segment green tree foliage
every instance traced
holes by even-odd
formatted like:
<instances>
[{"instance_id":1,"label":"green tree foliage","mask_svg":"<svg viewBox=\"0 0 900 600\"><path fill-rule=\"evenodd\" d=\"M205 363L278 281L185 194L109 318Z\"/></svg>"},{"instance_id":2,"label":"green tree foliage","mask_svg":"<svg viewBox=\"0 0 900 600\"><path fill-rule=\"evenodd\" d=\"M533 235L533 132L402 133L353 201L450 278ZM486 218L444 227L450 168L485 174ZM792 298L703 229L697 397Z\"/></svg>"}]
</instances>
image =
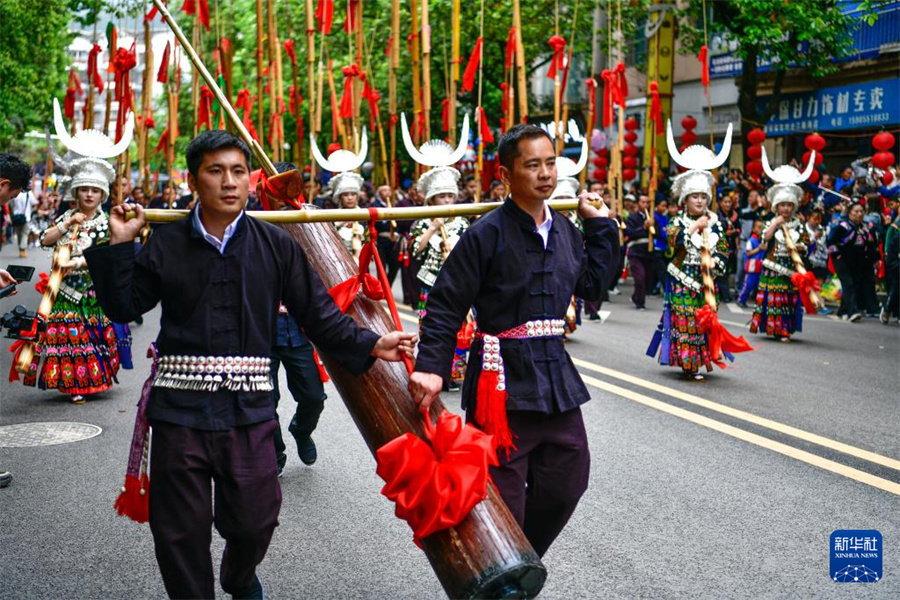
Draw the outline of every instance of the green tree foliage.
<instances>
[{"instance_id":1,"label":"green tree foliage","mask_svg":"<svg viewBox=\"0 0 900 600\"><path fill-rule=\"evenodd\" d=\"M48 104L51 98L64 96L69 63L65 50L72 38L67 29L70 15L67 0L0 0L0 86L0 148L18 148L23 135L31 129L42 130L49 122Z\"/></svg>"},{"instance_id":2,"label":"green tree foliage","mask_svg":"<svg viewBox=\"0 0 900 600\"><path fill-rule=\"evenodd\" d=\"M874 23L874 10L881 0L869 0L863 3L860 11L852 15L845 14L838 0L735 0L706 3L708 34L721 33L739 42L735 54L742 59L742 74L739 81L739 107L745 132L767 121L777 108L786 76L791 69L801 68L815 77L824 77L838 71L839 65L832 59L845 57L853 48L852 34L857 28ZM695 53L703 43L703 1L691 0L682 13L680 40ZM773 75L771 96L761 110L757 103L760 78L757 66L760 60L771 62Z\"/></svg>"}]
</instances>

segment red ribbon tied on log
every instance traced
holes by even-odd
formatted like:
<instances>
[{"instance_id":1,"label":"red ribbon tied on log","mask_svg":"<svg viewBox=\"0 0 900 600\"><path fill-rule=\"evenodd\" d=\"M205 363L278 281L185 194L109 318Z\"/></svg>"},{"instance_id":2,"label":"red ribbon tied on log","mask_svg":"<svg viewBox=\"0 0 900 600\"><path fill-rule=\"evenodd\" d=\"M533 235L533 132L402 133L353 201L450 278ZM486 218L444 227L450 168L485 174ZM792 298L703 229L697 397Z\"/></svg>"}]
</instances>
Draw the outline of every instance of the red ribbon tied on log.
<instances>
[{"instance_id":1,"label":"red ribbon tied on log","mask_svg":"<svg viewBox=\"0 0 900 600\"><path fill-rule=\"evenodd\" d=\"M345 313L361 289L366 297L378 301L385 297L380 281L368 273L370 263L373 259L374 247L374 242L371 240L362 246L359 258L359 270L358 274L339 284L330 289L329 293L342 313Z\"/></svg>"},{"instance_id":2,"label":"red ribbon tied on log","mask_svg":"<svg viewBox=\"0 0 900 600\"><path fill-rule=\"evenodd\" d=\"M754 350L742 336L737 337L728 332L718 319L716 312L709 305L705 305L695 313L700 329L707 335L709 346L709 354L712 361L722 369L726 368L723 352L736 353Z\"/></svg>"},{"instance_id":3,"label":"red ribbon tied on log","mask_svg":"<svg viewBox=\"0 0 900 600\"><path fill-rule=\"evenodd\" d=\"M359 66L355 63L342 68L342 72L344 77L344 86L340 104L340 109L339 113L341 118L351 118L353 114L352 82L354 77L359 77L361 73Z\"/></svg>"},{"instance_id":4,"label":"red ribbon tied on log","mask_svg":"<svg viewBox=\"0 0 900 600\"><path fill-rule=\"evenodd\" d=\"M471 92L474 88L475 79L480 61L483 38L478 36L463 75L462 92L467 93Z\"/></svg>"},{"instance_id":5,"label":"red ribbon tied on log","mask_svg":"<svg viewBox=\"0 0 900 600\"><path fill-rule=\"evenodd\" d=\"M566 40L562 37L555 34L548 39L548 43L553 50L553 55L550 62L550 66L547 73L547 77L551 79L555 78L558 72L564 68L564 56L566 44Z\"/></svg>"},{"instance_id":6,"label":"red ribbon tied on log","mask_svg":"<svg viewBox=\"0 0 900 600\"><path fill-rule=\"evenodd\" d=\"M395 504L395 515L408 523L413 531L415 544L419 545L420 540L438 531L456 526L466 518L474 507L486 497L490 479L489 466L499 466L493 437L468 424L464 425L461 418L445 410L439 417L436 426L431 424L430 415L424 414L425 441L410 433L405 433L376 450L377 473L386 483L380 492Z\"/></svg>"},{"instance_id":7,"label":"red ribbon tied on log","mask_svg":"<svg viewBox=\"0 0 900 600\"><path fill-rule=\"evenodd\" d=\"M104 83L98 67L98 57L102 50L99 44L93 44L88 56L87 71L87 77L90 82L99 94L104 88Z\"/></svg>"},{"instance_id":8,"label":"red ribbon tied on log","mask_svg":"<svg viewBox=\"0 0 900 600\"><path fill-rule=\"evenodd\" d=\"M293 170L278 174L269 178L262 169L251 174L251 180L258 172L257 187L257 195L264 210L272 210L269 198L272 197L298 209L302 208L301 196L303 187L302 178L297 170Z\"/></svg>"},{"instance_id":9,"label":"red ribbon tied on log","mask_svg":"<svg viewBox=\"0 0 900 600\"><path fill-rule=\"evenodd\" d=\"M817 307L810 298L812 292L817 292L821 290L821 285L818 281L813 272L809 271L804 273L794 272L791 276L791 282L797 290L805 311L809 314L816 314Z\"/></svg>"}]
</instances>

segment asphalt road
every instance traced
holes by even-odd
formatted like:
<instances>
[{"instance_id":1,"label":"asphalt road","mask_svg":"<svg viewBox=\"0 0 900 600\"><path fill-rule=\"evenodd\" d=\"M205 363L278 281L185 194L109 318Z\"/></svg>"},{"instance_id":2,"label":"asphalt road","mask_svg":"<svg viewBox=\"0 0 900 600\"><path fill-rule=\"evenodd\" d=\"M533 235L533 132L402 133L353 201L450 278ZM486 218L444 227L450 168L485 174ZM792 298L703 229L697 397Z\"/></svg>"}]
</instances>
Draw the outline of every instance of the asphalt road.
<instances>
[{"instance_id":1,"label":"asphalt road","mask_svg":"<svg viewBox=\"0 0 900 600\"><path fill-rule=\"evenodd\" d=\"M702 383L687 382L643 354L659 318L660 298L651 298L644 313L630 308L628 286L603 309L612 311L604 323L585 322L567 345L592 391L593 401L584 407L593 458L591 484L569 526L544 558L550 574L542 598L900 598L900 369L900 327L867 319L855 325L821 317L807 318L803 331L790 346L754 336L755 350ZM14 471L13 485L0 491L0 598L147 598L164 596L148 528L117 516L111 507L124 476L136 402L149 365L142 352L157 333L158 311L133 330L136 369L120 373L121 385L82 406L72 405L61 395L0 381L0 426L29 422L68 421L99 425L103 434L81 442L31 448L0 448L0 470ZM327 407L315 437L321 458L313 467L304 467L292 453L282 480L284 499L280 524L260 572L270 598L441 598L443 593L405 523L393 517L393 506L381 495L374 461L330 383ZM838 584L829 579L829 536L835 529L878 529L885 544L883 580L869 584ZM10 245L0 249L0 264L29 264L48 271L50 254L33 250L21 261ZM20 302L33 309L39 298L30 285L17 296L0 301L3 312ZM723 307L719 315L736 334L751 315ZM0 373L9 371L10 353L0 352ZM224 544L214 535L215 563ZM451 395L445 403L456 409L459 400ZM413 327L411 310L403 311L409 327Z\"/></svg>"}]
</instances>

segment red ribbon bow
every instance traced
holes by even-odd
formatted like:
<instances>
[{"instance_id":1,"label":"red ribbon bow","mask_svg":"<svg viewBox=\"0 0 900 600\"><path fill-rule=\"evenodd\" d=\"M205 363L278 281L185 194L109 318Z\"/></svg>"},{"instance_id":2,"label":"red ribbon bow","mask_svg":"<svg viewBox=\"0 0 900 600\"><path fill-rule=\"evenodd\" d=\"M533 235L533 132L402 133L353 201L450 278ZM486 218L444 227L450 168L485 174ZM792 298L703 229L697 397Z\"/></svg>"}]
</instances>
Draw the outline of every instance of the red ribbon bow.
<instances>
[{"instance_id":1,"label":"red ribbon bow","mask_svg":"<svg viewBox=\"0 0 900 600\"><path fill-rule=\"evenodd\" d=\"M797 290L805 311L809 314L816 314L818 308L813 302L811 298L811 293L821 291L821 285L812 271L808 271L804 273L795 272L791 276L791 281Z\"/></svg>"},{"instance_id":2,"label":"red ribbon bow","mask_svg":"<svg viewBox=\"0 0 900 600\"><path fill-rule=\"evenodd\" d=\"M476 41L463 75L462 92L467 93L472 91L474 87L475 79L480 61L483 41L483 37L478 37Z\"/></svg>"},{"instance_id":3,"label":"red ribbon bow","mask_svg":"<svg viewBox=\"0 0 900 600\"><path fill-rule=\"evenodd\" d=\"M716 312L708 305L704 305L696 314L697 321L700 328L707 336L709 345L709 354L712 361L722 369L726 368L723 352L734 353L752 351L753 349L742 335L737 337L728 332L719 321Z\"/></svg>"},{"instance_id":4,"label":"red ribbon bow","mask_svg":"<svg viewBox=\"0 0 900 600\"><path fill-rule=\"evenodd\" d=\"M136 56L133 49L129 51L124 48L118 48L115 55L113 62L115 72L116 92L116 99L120 102L126 102L127 108L132 108L130 104L130 78L129 73L136 65Z\"/></svg>"},{"instance_id":5,"label":"red ribbon bow","mask_svg":"<svg viewBox=\"0 0 900 600\"><path fill-rule=\"evenodd\" d=\"M489 466L499 466L493 437L468 424L464 425L461 418L444 410L434 426L428 414L424 414L425 441L411 433L405 433L376 450L377 473L386 483L380 492L395 504L395 515L410 524L416 544L433 533L458 525L468 516L472 509L486 497L490 480Z\"/></svg>"},{"instance_id":6,"label":"red ribbon bow","mask_svg":"<svg viewBox=\"0 0 900 600\"><path fill-rule=\"evenodd\" d=\"M104 88L104 84L103 79L99 72L98 65L98 57L102 50L99 44L93 44L88 56L87 71L87 77L98 93L102 92Z\"/></svg>"},{"instance_id":7,"label":"red ribbon bow","mask_svg":"<svg viewBox=\"0 0 900 600\"><path fill-rule=\"evenodd\" d=\"M550 62L550 66L547 73L547 78L554 79L556 76L558 71L562 71L564 67L564 54L567 41L562 36L555 35L548 38L548 43L553 50L553 55Z\"/></svg>"},{"instance_id":8,"label":"red ribbon bow","mask_svg":"<svg viewBox=\"0 0 900 600\"><path fill-rule=\"evenodd\" d=\"M344 77L344 86L340 104L339 114L341 118L351 118L353 114L353 104L352 89L353 79L360 76L361 72L358 64L354 63L341 69Z\"/></svg>"},{"instance_id":9,"label":"red ribbon bow","mask_svg":"<svg viewBox=\"0 0 900 600\"><path fill-rule=\"evenodd\" d=\"M653 80L650 84L651 102L649 119L655 123L655 131L656 135L660 135L664 132L661 108L661 100L657 82Z\"/></svg>"},{"instance_id":10,"label":"red ribbon bow","mask_svg":"<svg viewBox=\"0 0 900 600\"><path fill-rule=\"evenodd\" d=\"M370 241L364 244L361 250L358 263L359 267L358 274L330 289L329 293L343 314L345 313L361 289L366 297L377 301L385 298L385 294L380 281L368 273L370 264L374 257L375 252L373 240L377 238L377 234L370 237Z\"/></svg>"}]
</instances>

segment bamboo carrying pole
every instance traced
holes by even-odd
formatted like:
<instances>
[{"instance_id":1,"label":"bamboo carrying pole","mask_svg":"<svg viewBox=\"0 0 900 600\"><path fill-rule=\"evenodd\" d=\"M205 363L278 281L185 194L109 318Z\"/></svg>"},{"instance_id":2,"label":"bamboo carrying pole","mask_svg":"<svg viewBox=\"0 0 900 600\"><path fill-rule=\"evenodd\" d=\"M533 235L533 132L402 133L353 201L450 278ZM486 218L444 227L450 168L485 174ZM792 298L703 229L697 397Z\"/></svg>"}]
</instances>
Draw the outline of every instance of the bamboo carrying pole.
<instances>
[{"instance_id":1,"label":"bamboo carrying pole","mask_svg":"<svg viewBox=\"0 0 900 600\"><path fill-rule=\"evenodd\" d=\"M410 0L411 30L411 42L409 50L411 55L412 70L414 127L413 140L417 143L422 142L422 132L419 127L420 120L422 116L421 75L420 46L420 34L419 19L418 0Z\"/></svg>"},{"instance_id":2,"label":"bamboo carrying pole","mask_svg":"<svg viewBox=\"0 0 900 600\"><path fill-rule=\"evenodd\" d=\"M421 547L448 596L452 598L512 597L531 598L539 593L546 578L546 570L502 500L492 483L486 496L459 525L435 533L421 540ZM324 354L323 359L335 385L372 453L388 442L409 432L424 438L422 417L407 389L407 374L402 364L377 361L368 372L359 377L352 375ZM326 287L330 288L358 275L359 271L334 229L325 225L283 226L302 248ZM233 125L269 174L276 174L273 164L253 141L234 110L192 49L185 43L186 51L216 95ZM360 296L349 306L348 314L361 325L382 334L394 328L381 304ZM161 0L152 0L176 35L183 35ZM427 418L433 418L443 410L443 404L437 399ZM314 209L284 213L313 214Z\"/></svg>"},{"instance_id":3,"label":"bamboo carrying pole","mask_svg":"<svg viewBox=\"0 0 900 600\"><path fill-rule=\"evenodd\" d=\"M449 90L448 97L449 101L448 112L448 136L450 140L457 140L457 89L459 78L460 46L460 0L452 0L451 9L451 60L449 82Z\"/></svg>"},{"instance_id":4,"label":"bamboo carrying pole","mask_svg":"<svg viewBox=\"0 0 900 600\"><path fill-rule=\"evenodd\" d=\"M483 42L479 50L479 61L477 110L475 122L475 131L477 132L478 148L474 179L476 183L475 194L475 202L481 202L483 190L482 183L484 149L485 141L481 134L482 129L481 119L485 117L482 102L483 80ZM484 28L484 0L481 0L480 5L479 37L483 40Z\"/></svg>"},{"instance_id":5,"label":"bamboo carrying pole","mask_svg":"<svg viewBox=\"0 0 900 600\"><path fill-rule=\"evenodd\" d=\"M308 94L307 99L308 131L315 133L315 112L317 103L316 98L315 71L315 28L313 0L305 0L306 14L307 59ZM310 181L314 183L316 176L316 162L311 151L309 157ZM298 109L297 119L302 118L299 113ZM314 198L306 198L311 203ZM315 187L311 185L313 191Z\"/></svg>"},{"instance_id":6,"label":"bamboo carrying pole","mask_svg":"<svg viewBox=\"0 0 900 600\"><path fill-rule=\"evenodd\" d=\"M794 265L796 272L804 276L807 272L790 232L786 225L782 225L782 231L785 243L787 247ZM818 309L824 308L824 302L819 295L816 290L810 288L809 297L812 303Z\"/></svg>"},{"instance_id":7,"label":"bamboo carrying pole","mask_svg":"<svg viewBox=\"0 0 900 600\"><path fill-rule=\"evenodd\" d=\"M516 33L516 57L517 91L520 116L520 122L525 123L528 117L527 94L527 83L525 57L521 20L520 0L513 0L513 16L514 26ZM512 122L507 125L511 126Z\"/></svg>"},{"instance_id":8,"label":"bamboo carrying pole","mask_svg":"<svg viewBox=\"0 0 900 600\"><path fill-rule=\"evenodd\" d=\"M399 0L391 0L391 42L389 66L389 118L390 140L390 173L389 184L391 188L392 198L396 198L398 184L397 177L397 147L396 138L397 100L397 71L400 65L399 61L400 53L400 17Z\"/></svg>"},{"instance_id":9,"label":"bamboo carrying pole","mask_svg":"<svg viewBox=\"0 0 900 600\"><path fill-rule=\"evenodd\" d=\"M423 77L422 90L422 103L424 130L424 140L431 140L431 128L430 121L432 100L431 95L431 34L429 12L429 0L421 0L422 4L422 23L421 30L422 52L422 73Z\"/></svg>"}]
</instances>

